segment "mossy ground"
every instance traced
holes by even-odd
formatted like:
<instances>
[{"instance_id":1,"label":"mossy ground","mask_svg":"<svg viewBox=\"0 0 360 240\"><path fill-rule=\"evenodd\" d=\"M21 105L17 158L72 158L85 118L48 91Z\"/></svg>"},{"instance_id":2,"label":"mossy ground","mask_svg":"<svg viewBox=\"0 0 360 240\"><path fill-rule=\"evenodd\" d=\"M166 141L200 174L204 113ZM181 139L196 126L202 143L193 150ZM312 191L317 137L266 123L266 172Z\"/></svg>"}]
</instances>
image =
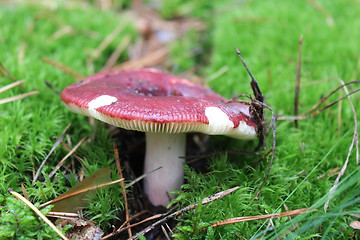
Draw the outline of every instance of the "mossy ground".
<instances>
[{"instance_id":1,"label":"mossy ground","mask_svg":"<svg viewBox=\"0 0 360 240\"><path fill-rule=\"evenodd\" d=\"M176 74L192 68L217 92L229 98L244 93L251 93L249 78L233 48L238 47L259 83L267 104L274 109L275 114L292 115L299 37L303 35L301 92L300 99L300 112L305 111L338 85L340 79L346 82L359 79L360 40L359 3L354 0L319 1L224 1L210 4L206 1L176 1L162 5L161 12L166 18L184 16L196 16L206 23L208 29L202 33L191 32L173 45L171 58ZM352 155L345 175L336 195L330 203L328 212L323 212L323 205L337 175L326 176L333 168L341 168L346 158L353 134L353 117L348 100L344 100L339 108L337 104L316 117L300 121L299 128L294 128L293 122L283 121L277 124L277 152L273 168L258 200L252 200L263 179L269 160L265 160L253 169L250 165L256 158L248 156L225 155L208 159L209 173L201 174L187 168L187 180L179 199L183 206L196 202L219 191L239 185L240 189L231 195L179 217L179 239L218 239L259 238L267 228L268 221L254 221L223 226L198 233L198 229L213 222L232 217L256 215L285 211L285 204L289 210L314 206L320 211L296 218L290 222L288 218L273 220L274 227L269 228L265 236L274 239L291 230L293 234L289 238L307 239L312 237L340 239L355 238L360 234L348 224L357 219L347 214L359 212L359 169ZM102 55L92 65L86 64L90 54L113 29L124 22L125 17L115 11L101 11L91 4L84 8L82 4L67 5L59 1L51 8L38 4L5 4L0 7L0 61L15 78L28 80L23 86L0 94L1 99L37 89L40 94L12 103L0 105L0 157L1 163L0 182L1 206L5 205L8 187L20 192L20 184L24 185L32 202L45 202L57 196L69 188L68 179L75 179L75 172L69 176L58 173L54 179L45 178L67 151L59 147L50 158L39 181L32 185L32 176L67 124L73 122L68 134L73 146L84 136L92 137L94 131L84 117L71 113L61 104L58 94L64 87L76 81L73 77L42 61L43 56L69 66L85 76L98 72L124 35L136 36L132 26L127 27ZM116 170L112 148L112 141L103 125L98 124L94 141L87 141L78 151L84 161L86 177L107 165ZM118 216L123 206L120 190L113 187L102 190L86 214L108 228ZM221 150L253 151L256 142L241 142L221 137L211 137L209 152ZM73 31L54 40L54 34L68 25ZM353 96L355 108L359 109L359 93ZM0 80L0 87L12 82L3 76ZM221 70L225 70L219 76L213 77ZM271 146L271 135L266 144ZM52 85L51 89L46 85L46 81Z\"/></svg>"}]
</instances>

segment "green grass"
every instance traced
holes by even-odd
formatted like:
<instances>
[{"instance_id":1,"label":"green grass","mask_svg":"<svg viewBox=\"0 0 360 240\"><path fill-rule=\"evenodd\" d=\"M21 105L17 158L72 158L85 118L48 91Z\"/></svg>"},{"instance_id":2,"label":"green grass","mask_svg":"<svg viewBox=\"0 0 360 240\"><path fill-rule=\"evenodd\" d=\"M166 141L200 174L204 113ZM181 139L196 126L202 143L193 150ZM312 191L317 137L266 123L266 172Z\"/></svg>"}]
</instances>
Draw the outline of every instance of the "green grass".
<instances>
[{"instance_id":1,"label":"green grass","mask_svg":"<svg viewBox=\"0 0 360 240\"><path fill-rule=\"evenodd\" d=\"M356 238L358 233L349 227L350 222L357 219L347 214L359 212L359 168L355 163L354 153L350 159L349 166L336 194L332 199L328 212L323 212L323 207L336 176L317 177L343 165L351 142L353 125L352 114L348 100L344 100L341 109L336 105L316 117L299 122L299 128L295 130L293 122L277 122L277 151L274 165L258 201L252 201L263 179L269 160L264 160L258 167L250 168L255 157L227 155L209 159L209 173L201 174L187 168L186 182L178 199L184 207L217 192L239 185L240 189L233 194L180 216L177 237L183 239L218 239L259 238L267 231L265 236L274 239L291 230L293 235L287 235L289 239L307 239L312 237L328 239L341 239ZM180 73L194 67L216 92L230 97L243 93L251 93L248 76L233 49L235 45L240 49L250 69L257 79L269 105L273 108L276 114L292 115L299 36L303 35L302 85L300 99L300 112L305 111L339 84L338 78L346 82L359 79L360 40L360 24L357 20L360 4L354 0L317 1L325 10L326 14L319 11L307 1L224 1L210 4L206 1L166 3L160 11L167 18L193 15L205 22L209 28L203 33L192 32L173 45L171 57L174 73ZM131 27L127 27L93 65L87 65L86 60L89 55L114 28L123 23L125 17L113 11L99 11L95 6L67 8L65 4L59 4L57 8L51 9L38 5L8 4L0 7L0 61L17 79L26 79L23 89L19 87L1 94L0 99L37 89L40 94L12 103L0 105L0 203L2 215L16 203L6 200L8 187L20 192L21 183L25 186L32 201L42 203L54 198L67 190L70 186L67 179L75 179L75 173L68 177L59 172L54 179L45 178L67 151L59 147L49 159L39 180L32 186L32 176L67 124L73 122L68 134L73 146L84 136L93 137L94 131L86 118L69 112L61 103L57 93L77 79L41 61L43 56L62 63L87 76L99 71L111 52L126 34L135 35ZM85 163L84 169L86 177L105 166L116 169L112 149L112 141L102 124L97 124L96 139L86 142L78 151ZM101 191L85 214L100 223L104 230L115 221L123 207L119 188L109 187ZM198 234L198 229L213 222L232 217L258 215L285 211L284 204L291 210L308 207L316 208L320 211L291 219L273 219L274 226L267 230L268 221L255 221L216 227ZM222 137L211 137L209 151L226 150L253 150L257 142L242 142ZM72 26L73 32L51 41L50 37L65 26ZM359 109L359 93L353 97L355 109ZM0 87L10 83L9 79L1 77ZM215 78L211 77L221 69L226 69L225 73ZM23 46L26 46L23 59L19 54ZM45 81L51 82L52 88L46 86ZM271 135L266 142L271 146ZM339 110L341 117L340 125L338 118Z\"/></svg>"}]
</instances>

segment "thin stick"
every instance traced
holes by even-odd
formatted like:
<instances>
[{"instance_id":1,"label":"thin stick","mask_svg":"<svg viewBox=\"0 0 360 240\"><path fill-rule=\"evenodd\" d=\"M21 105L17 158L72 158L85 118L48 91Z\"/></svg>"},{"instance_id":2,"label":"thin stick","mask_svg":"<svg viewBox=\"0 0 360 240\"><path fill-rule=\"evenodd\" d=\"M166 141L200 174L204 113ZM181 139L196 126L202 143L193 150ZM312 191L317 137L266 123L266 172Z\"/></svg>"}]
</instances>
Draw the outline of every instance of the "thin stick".
<instances>
[{"instance_id":1,"label":"thin stick","mask_svg":"<svg viewBox=\"0 0 360 240\"><path fill-rule=\"evenodd\" d=\"M131 37L130 35L126 35L118 45L115 50L108 59L101 71L107 71L111 69L113 67L120 56L125 50L129 45L131 41Z\"/></svg>"},{"instance_id":2,"label":"thin stick","mask_svg":"<svg viewBox=\"0 0 360 240\"><path fill-rule=\"evenodd\" d=\"M301 115L307 115L314 111L316 109L330 97L336 92L348 85L356 83L360 83L360 80L355 80L357 81L351 81L340 85L333 90L327 95L321 98L319 102L312 107L304 113Z\"/></svg>"},{"instance_id":3,"label":"thin stick","mask_svg":"<svg viewBox=\"0 0 360 240\"><path fill-rule=\"evenodd\" d=\"M9 188L8 191L10 193L23 202L35 212L39 217L55 231L62 239L67 240L69 239L64 235L62 233L52 222L48 219L29 201L21 195L18 193Z\"/></svg>"},{"instance_id":4,"label":"thin stick","mask_svg":"<svg viewBox=\"0 0 360 240\"><path fill-rule=\"evenodd\" d=\"M312 113L308 115L302 115L295 117L297 116L287 116L277 117L277 120L294 120L296 119L301 120L310 118L315 116L319 114L328 108L329 108L339 102L345 98L350 96L355 93L360 91L360 87L359 89L354 90L343 96L330 103L324 107L315 111Z\"/></svg>"},{"instance_id":5,"label":"thin stick","mask_svg":"<svg viewBox=\"0 0 360 240\"><path fill-rule=\"evenodd\" d=\"M110 70L125 70L129 69L140 68L149 66L153 66L163 61L166 57L169 52L169 48L166 46L157 49L151 52L146 54L139 59L131 60L128 61L115 66Z\"/></svg>"},{"instance_id":6,"label":"thin stick","mask_svg":"<svg viewBox=\"0 0 360 240\"><path fill-rule=\"evenodd\" d=\"M294 104L294 116L298 116L299 112L299 101L300 89L301 71L301 67L302 49L303 35L301 35L299 39L298 54L297 68L296 77L295 89ZM294 122L296 128L298 128L298 122L296 119Z\"/></svg>"},{"instance_id":7,"label":"thin stick","mask_svg":"<svg viewBox=\"0 0 360 240\"><path fill-rule=\"evenodd\" d=\"M126 228L130 228L140 224L147 221L155 219L162 216L162 214L158 214L156 215L151 217L137 223L130 225L125 228L123 227L126 225L127 225L128 221L126 221L115 231L101 238L101 240L104 240L109 238L125 230L126 230ZM136 218L142 215L143 214L148 212L148 210L144 210L132 216L129 220L130 221L131 221ZM153 219L150 219L151 218Z\"/></svg>"},{"instance_id":8,"label":"thin stick","mask_svg":"<svg viewBox=\"0 0 360 240\"><path fill-rule=\"evenodd\" d=\"M22 84L27 80L21 80L14 82L5 86L1 88L0 89L0 93L1 93L17 86Z\"/></svg>"},{"instance_id":9,"label":"thin stick","mask_svg":"<svg viewBox=\"0 0 360 240\"><path fill-rule=\"evenodd\" d=\"M148 175L162 168L163 167L159 167L155 169L145 173L138 177L132 181L130 183L126 184L125 188L129 188L130 187L144 178Z\"/></svg>"},{"instance_id":10,"label":"thin stick","mask_svg":"<svg viewBox=\"0 0 360 240\"><path fill-rule=\"evenodd\" d=\"M21 187L24 197L27 199L29 199L25 186L22 184L21 183Z\"/></svg>"},{"instance_id":11,"label":"thin stick","mask_svg":"<svg viewBox=\"0 0 360 240\"><path fill-rule=\"evenodd\" d=\"M68 154L62 159L60 161L56 166L53 171L49 174L50 179L56 172L64 163L67 159L68 158L76 151L87 138L88 137L83 137L85 138L82 138Z\"/></svg>"},{"instance_id":12,"label":"thin stick","mask_svg":"<svg viewBox=\"0 0 360 240\"><path fill-rule=\"evenodd\" d=\"M261 161L267 157L272 151L272 148L265 153L253 163L251 165L252 168L255 168L259 163Z\"/></svg>"},{"instance_id":13,"label":"thin stick","mask_svg":"<svg viewBox=\"0 0 360 240\"><path fill-rule=\"evenodd\" d=\"M329 93L329 94L324 97L322 97L320 101L309 109L299 116L283 116L277 117L277 120L293 120L297 119L300 120L309 118L313 117L317 115L326 109L330 107L345 98L359 91L360 91L360 89L357 89L350 92L344 96L342 96L324 107L320 109L318 109L321 104L323 103L335 93L346 86L356 83L360 83L360 80L355 80L357 81L353 81L345 83L340 85Z\"/></svg>"},{"instance_id":14,"label":"thin stick","mask_svg":"<svg viewBox=\"0 0 360 240\"><path fill-rule=\"evenodd\" d=\"M30 96L35 95L39 93L40 92L36 90L28 93L21 94L11 97L3 99L0 100L0 104L2 104L6 103L11 102L25 98Z\"/></svg>"},{"instance_id":15,"label":"thin stick","mask_svg":"<svg viewBox=\"0 0 360 240\"><path fill-rule=\"evenodd\" d=\"M68 74L73 76L74 77L79 80L84 78L84 76L83 76L74 70L67 66L61 63L55 61L48 58L42 57L41 60L49 64L58 68L64 72Z\"/></svg>"},{"instance_id":16,"label":"thin stick","mask_svg":"<svg viewBox=\"0 0 360 240\"><path fill-rule=\"evenodd\" d=\"M299 215L304 213L309 209L307 208L302 208L304 209L299 209L291 211L280 213L271 214L254 216L241 217L237 217L219 221L211 224L210 226L203 228L199 231L201 232L205 230L210 227L216 227L224 225L236 223L249 221L256 220L270 219L284 217L294 216ZM311 210L314 211L318 211L316 210Z\"/></svg>"},{"instance_id":17,"label":"thin stick","mask_svg":"<svg viewBox=\"0 0 360 240\"><path fill-rule=\"evenodd\" d=\"M60 144L64 137L66 132L69 128L71 125L71 123L69 123L64 130L53 146L50 151L45 158L39 167L33 179L32 184L34 184L35 183L37 179L40 174L41 170L45 164L47 160L55 150Z\"/></svg>"},{"instance_id":18,"label":"thin stick","mask_svg":"<svg viewBox=\"0 0 360 240\"><path fill-rule=\"evenodd\" d=\"M128 226L129 224L130 226L129 215L129 209L127 200L127 196L125 186L124 181L121 181L120 183L124 200L125 210L125 218ZM118 149L116 146L116 144L113 145L115 157L117 169L120 179L124 179L120 162L120 158L119 156ZM132 236L132 232L130 227L128 230L128 234L130 238Z\"/></svg>"},{"instance_id":19,"label":"thin stick","mask_svg":"<svg viewBox=\"0 0 360 240\"><path fill-rule=\"evenodd\" d=\"M117 231L106 236L101 239L102 240L106 239L110 237L118 234L126 230L130 229L134 227L142 224L146 222L151 221L155 219L157 219L163 216L162 214L156 214L156 215L149 217L141 221L130 225L122 228L119 228ZM129 239L131 239L130 237Z\"/></svg>"},{"instance_id":20,"label":"thin stick","mask_svg":"<svg viewBox=\"0 0 360 240\"><path fill-rule=\"evenodd\" d=\"M348 165L351 154L355 144L356 152L356 161L358 164L359 160L359 149L358 144L359 146L358 132L358 128L357 115L356 110L353 104L352 100L350 96L348 96L348 99L350 104L353 115L354 127L354 132L351 144L350 145L348 152L348 154L342 168L337 177L332 188L331 188L329 192L328 199L324 205L324 211L326 212L328 208L330 201L334 195L336 191L341 178L344 175ZM344 86L344 89L347 95L349 94L349 92L346 86ZM344 84L342 80L341 82Z\"/></svg>"},{"instance_id":21,"label":"thin stick","mask_svg":"<svg viewBox=\"0 0 360 240\"><path fill-rule=\"evenodd\" d=\"M83 160L78 156L77 155L75 152L73 155L74 158L78 160L79 164L80 162L84 168L88 170L88 169L84 164ZM59 143L66 149L69 151L73 150L72 149L69 145L63 142Z\"/></svg>"},{"instance_id":22,"label":"thin stick","mask_svg":"<svg viewBox=\"0 0 360 240\"><path fill-rule=\"evenodd\" d=\"M52 200L40 205L39 208L41 208L45 207L49 205L65 199L78 195L84 193L100 188L111 185L118 183L124 180L125 179L120 179L106 183L95 186L80 190L76 192L74 192L64 196L56 198L57 199Z\"/></svg>"},{"instance_id":23,"label":"thin stick","mask_svg":"<svg viewBox=\"0 0 360 240\"><path fill-rule=\"evenodd\" d=\"M77 213L60 212L48 212L47 216L54 217L64 217L79 218L79 214Z\"/></svg>"},{"instance_id":24,"label":"thin stick","mask_svg":"<svg viewBox=\"0 0 360 240\"><path fill-rule=\"evenodd\" d=\"M9 78L13 81L16 81L16 78L9 73L6 69L4 65L3 66L2 62L0 62L0 76L5 76Z\"/></svg>"},{"instance_id":25,"label":"thin stick","mask_svg":"<svg viewBox=\"0 0 360 240\"><path fill-rule=\"evenodd\" d=\"M138 235L144 235L154 229L157 225L162 224L168 220L177 216L185 212L195 208L198 206L198 203L194 203L180 210L166 216L160 220L154 223L150 226L144 229L137 234L130 238L129 239L129 240L138 239ZM204 205L211 202L219 199L235 191L241 187L238 186L233 188L232 188L215 194L209 197L204 198L201 202L203 206Z\"/></svg>"},{"instance_id":26,"label":"thin stick","mask_svg":"<svg viewBox=\"0 0 360 240\"><path fill-rule=\"evenodd\" d=\"M124 23L119 24L111 33L107 35L99 45L93 52L92 57L93 55L93 59L97 59L101 54L110 44L124 29L127 25L129 23L125 22L126 23L122 22Z\"/></svg>"}]
</instances>

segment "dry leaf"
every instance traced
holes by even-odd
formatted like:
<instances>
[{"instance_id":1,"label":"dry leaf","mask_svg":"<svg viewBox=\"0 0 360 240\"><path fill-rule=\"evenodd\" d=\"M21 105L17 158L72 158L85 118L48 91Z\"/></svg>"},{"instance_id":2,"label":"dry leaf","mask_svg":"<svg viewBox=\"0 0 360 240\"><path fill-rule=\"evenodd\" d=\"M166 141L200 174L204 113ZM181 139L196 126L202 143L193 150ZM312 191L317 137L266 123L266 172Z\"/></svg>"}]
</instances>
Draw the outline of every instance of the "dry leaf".
<instances>
[{"instance_id":1,"label":"dry leaf","mask_svg":"<svg viewBox=\"0 0 360 240\"><path fill-rule=\"evenodd\" d=\"M59 201L54 203L54 207L51 211L58 212L77 212L78 210L87 206L90 198L95 194L95 190L91 190ZM89 177L85 179L81 182L77 184L69 190L58 197L57 199L86 189L112 181L110 177L111 171L110 166L99 170Z\"/></svg>"}]
</instances>

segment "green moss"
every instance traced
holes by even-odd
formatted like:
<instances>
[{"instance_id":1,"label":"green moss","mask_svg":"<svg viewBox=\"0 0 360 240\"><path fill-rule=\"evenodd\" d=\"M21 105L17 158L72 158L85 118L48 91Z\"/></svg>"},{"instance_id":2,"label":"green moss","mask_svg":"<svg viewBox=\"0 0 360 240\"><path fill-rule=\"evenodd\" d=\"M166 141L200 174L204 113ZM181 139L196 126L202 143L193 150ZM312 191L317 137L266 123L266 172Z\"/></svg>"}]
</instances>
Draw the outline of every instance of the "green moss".
<instances>
[{"instance_id":1,"label":"green moss","mask_svg":"<svg viewBox=\"0 0 360 240\"><path fill-rule=\"evenodd\" d=\"M27 206L22 202L13 197L9 197L5 198L0 197L0 203L2 207L0 209L0 239L61 239L50 227ZM51 207L45 207L41 212L46 215L50 211Z\"/></svg>"},{"instance_id":2,"label":"green moss","mask_svg":"<svg viewBox=\"0 0 360 240\"><path fill-rule=\"evenodd\" d=\"M84 117L70 113L61 103L57 93L77 79L40 60L45 57L67 65L83 75L89 75L100 70L110 51L115 49L125 34L136 35L128 25L99 58L88 64L92 52L110 32L126 21L124 16L111 11L101 11L90 5L84 7L80 4L71 8L56 2L54 9L38 5L10 4L0 6L0 61L16 78L28 80L24 85L0 94L1 99L37 89L40 94L16 102L0 105L0 180L1 210L2 215L15 204L8 196L7 187L20 192L20 184L24 185L32 201L42 203L54 198L76 183L75 173L65 175L59 171L52 180L47 176L67 151L60 147L51 155L37 182L31 185L33 175L67 124L72 122L65 141L73 146L84 137L96 137L88 140L76 151L83 161L75 166L83 168L87 177L105 165L115 169L111 138L101 123L96 125L96 131ZM172 46L171 60L174 74L193 69L217 92L227 97L251 93L248 76L233 49L235 45L239 48L252 72L259 82L267 102L277 114L292 115L299 36L304 35L300 104L301 112L310 107L339 84L337 78L347 82L359 78L360 24L357 20L360 5L352 0L317 1L325 11L319 10L308 1L231 1L207 1L164 2L160 9L163 16L170 18L193 16L203 21L208 28L203 32L191 31ZM209 173L201 174L187 168L186 184L182 188L178 200L182 206L186 206L222 190L239 185L240 189L233 194L178 217L179 222L177 235L178 239L219 239L260 238L266 229L268 221L252 221L211 228L199 234L200 228L216 221L233 217L256 215L285 211L284 203L290 210L312 206L320 211L295 218L291 221L286 218L273 220L274 227L269 229L264 237L275 238L296 226L288 239L305 239L320 237L338 239L355 238L356 232L347 226L352 217L346 214L358 211L360 193L358 183L359 174L353 154L350 159L349 166L336 196L331 200L329 210L326 214L322 209L336 176L327 174L343 165L352 138L353 118L349 103L345 99L340 110L337 105L315 117L299 122L299 128L295 129L292 122L277 122L277 151L273 168L258 200L253 199L263 179L269 160L265 159L255 167L250 167L258 156L225 155L209 160ZM105 230L118 217L123 205L119 190L110 187L101 190L86 212L87 216L97 220ZM239 150L244 151L253 151L257 141L243 142L218 136L210 138L209 151ZM27 226L21 227L25 231L39 227L45 238L50 233L43 225L35 226L39 220L30 212L25 211L24 220ZM16 226L6 222L6 233L15 234ZM64 29L71 29L70 33L54 38L55 34ZM1 76L0 86L8 85L12 81ZM353 96L355 108L359 109L359 94ZM224 74L213 75L223 69ZM271 135L266 144L271 146ZM45 81L49 82L53 87L47 87ZM121 1L121 7L129 4Z\"/></svg>"}]
</instances>

